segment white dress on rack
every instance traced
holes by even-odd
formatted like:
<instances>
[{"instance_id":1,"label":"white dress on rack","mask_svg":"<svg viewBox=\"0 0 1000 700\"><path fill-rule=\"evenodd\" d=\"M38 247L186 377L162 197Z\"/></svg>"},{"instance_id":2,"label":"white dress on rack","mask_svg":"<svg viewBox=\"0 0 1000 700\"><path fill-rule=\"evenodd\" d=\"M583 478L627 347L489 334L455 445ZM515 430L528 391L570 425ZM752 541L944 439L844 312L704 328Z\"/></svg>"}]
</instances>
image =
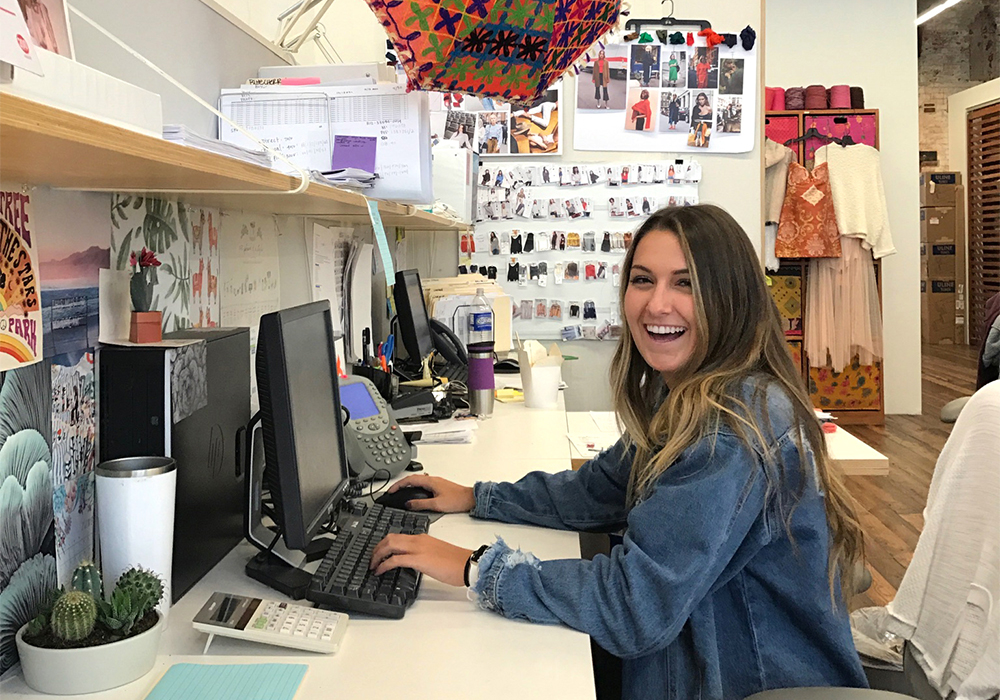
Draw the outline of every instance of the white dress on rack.
<instances>
[{"instance_id":1,"label":"white dress on rack","mask_svg":"<svg viewBox=\"0 0 1000 700\"><path fill-rule=\"evenodd\" d=\"M872 257L879 258L896 252L892 243L877 150L863 143L849 146L826 145L816 151L815 164L828 163L831 191L838 229L841 234L841 258L814 259L809 262L805 312L805 350L812 366L828 366L839 371L850 365L856 355L861 365L871 365L883 357L883 329L876 277Z\"/></svg>"}]
</instances>

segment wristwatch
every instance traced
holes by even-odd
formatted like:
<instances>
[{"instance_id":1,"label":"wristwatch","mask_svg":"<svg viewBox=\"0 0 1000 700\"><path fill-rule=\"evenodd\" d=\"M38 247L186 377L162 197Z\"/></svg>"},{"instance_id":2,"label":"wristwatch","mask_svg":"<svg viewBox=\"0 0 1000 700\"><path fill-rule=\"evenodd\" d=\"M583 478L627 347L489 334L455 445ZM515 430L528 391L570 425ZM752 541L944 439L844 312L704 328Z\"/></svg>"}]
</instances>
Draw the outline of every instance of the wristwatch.
<instances>
[{"instance_id":1,"label":"wristwatch","mask_svg":"<svg viewBox=\"0 0 1000 700\"><path fill-rule=\"evenodd\" d=\"M478 562L491 545L482 545L477 550L472 553L466 563L464 571L464 582L466 587L471 587L472 583L478 580Z\"/></svg>"}]
</instances>

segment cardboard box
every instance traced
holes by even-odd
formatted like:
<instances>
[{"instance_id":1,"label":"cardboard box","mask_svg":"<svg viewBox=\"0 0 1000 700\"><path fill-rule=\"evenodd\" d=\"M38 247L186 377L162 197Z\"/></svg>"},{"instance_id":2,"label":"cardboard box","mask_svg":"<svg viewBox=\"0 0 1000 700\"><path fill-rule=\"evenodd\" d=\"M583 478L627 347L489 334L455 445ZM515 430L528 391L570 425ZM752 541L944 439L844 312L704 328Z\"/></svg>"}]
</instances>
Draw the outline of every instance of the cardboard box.
<instances>
[{"instance_id":1,"label":"cardboard box","mask_svg":"<svg viewBox=\"0 0 1000 700\"><path fill-rule=\"evenodd\" d=\"M957 255L957 247L955 243L928 243L921 245L923 251L922 262L926 262L927 273L924 279L935 279L958 280L964 277L964 271L958 270L958 263L960 256Z\"/></svg>"},{"instance_id":2,"label":"cardboard box","mask_svg":"<svg viewBox=\"0 0 1000 700\"><path fill-rule=\"evenodd\" d=\"M931 172L920 174L920 206L955 206L958 200L958 195L961 185L961 172Z\"/></svg>"},{"instance_id":3,"label":"cardboard box","mask_svg":"<svg viewBox=\"0 0 1000 700\"><path fill-rule=\"evenodd\" d=\"M921 242L933 243L954 242L962 238L963 222L959 221L960 212L964 211L964 207L956 206L954 207L923 207L920 211L920 228Z\"/></svg>"},{"instance_id":4,"label":"cardboard box","mask_svg":"<svg viewBox=\"0 0 1000 700\"><path fill-rule=\"evenodd\" d=\"M965 344L964 300L964 285L953 280L930 280L921 281L921 334L924 342L938 344Z\"/></svg>"}]
</instances>

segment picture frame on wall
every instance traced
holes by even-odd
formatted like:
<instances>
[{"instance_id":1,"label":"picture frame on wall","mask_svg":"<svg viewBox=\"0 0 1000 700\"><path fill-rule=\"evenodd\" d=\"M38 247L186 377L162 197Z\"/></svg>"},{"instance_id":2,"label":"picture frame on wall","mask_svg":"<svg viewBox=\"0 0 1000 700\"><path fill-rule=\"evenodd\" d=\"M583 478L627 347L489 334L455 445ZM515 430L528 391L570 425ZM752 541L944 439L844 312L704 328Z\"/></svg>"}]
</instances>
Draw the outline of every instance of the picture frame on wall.
<instances>
[{"instance_id":1,"label":"picture frame on wall","mask_svg":"<svg viewBox=\"0 0 1000 700\"><path fill-rule=\"evenodd\" d=\"M16 0L22 11L33 43L36 47L56 53L67 58L74 59L74 54L68 10L68 4L63 0Z\"/></svg>"}]
</instances>

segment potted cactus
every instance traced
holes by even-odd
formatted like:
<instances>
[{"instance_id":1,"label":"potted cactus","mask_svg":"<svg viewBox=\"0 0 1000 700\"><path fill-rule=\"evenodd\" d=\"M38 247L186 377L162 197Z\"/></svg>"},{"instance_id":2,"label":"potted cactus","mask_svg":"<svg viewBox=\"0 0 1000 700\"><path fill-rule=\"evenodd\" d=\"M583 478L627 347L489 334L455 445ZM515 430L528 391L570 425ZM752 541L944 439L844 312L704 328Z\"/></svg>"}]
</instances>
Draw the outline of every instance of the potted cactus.
<instances>
[{"instance_id":1,"label":"potted cactus","mask_svg":"<svg viewBox=\"0 0 1000 700\"><path fill-rule=\"evenodd\" d=\"M84 561L74 572L70 590L52 590L40 614L18 631L16 641L26 684L39 692L53 694L80 694L110 689L135 680L151 670L155 662L160 637L165 625L163 617L155 608L163 595L163 583L155 573L135 568L124 572L109 596L105 596L100 574L93 564Z\"/></svg>"}]
</instances>

